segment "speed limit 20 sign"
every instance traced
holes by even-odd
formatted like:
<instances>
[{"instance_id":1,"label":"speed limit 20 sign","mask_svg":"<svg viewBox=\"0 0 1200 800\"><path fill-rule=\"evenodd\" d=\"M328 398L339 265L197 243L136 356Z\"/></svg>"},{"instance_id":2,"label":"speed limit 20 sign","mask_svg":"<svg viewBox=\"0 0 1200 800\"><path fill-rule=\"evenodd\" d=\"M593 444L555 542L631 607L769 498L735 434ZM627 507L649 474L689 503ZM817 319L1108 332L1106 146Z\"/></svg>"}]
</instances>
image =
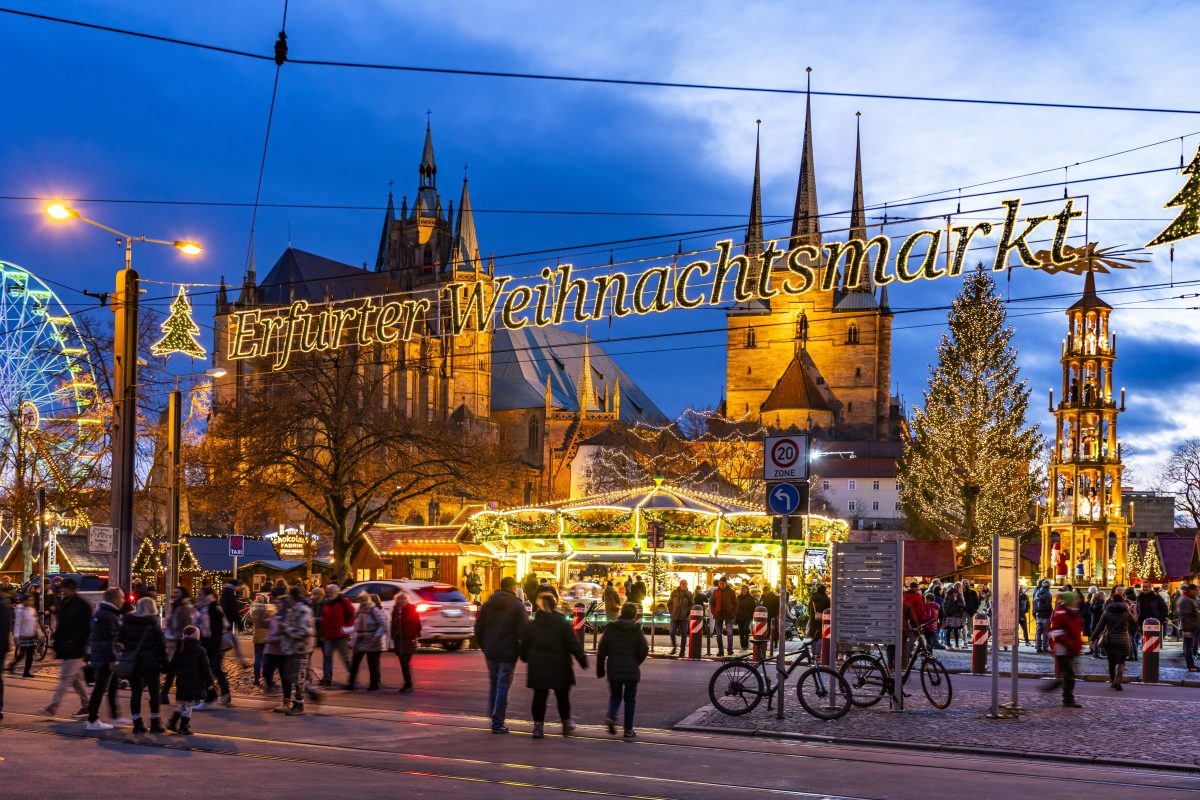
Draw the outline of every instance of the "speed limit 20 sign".
<instances>
[{"instance_id":1,"label":"speed limit 20 sign","mask_svg":"<svg viewBox=\"0 0 1200 800\"><path fill-rule=\"evenodd\" d=\"M770 437L765 440L764 457L764 479L768 481L808 480L809 438L804 433L784 436Z\"/></svg>"}]
</instances>

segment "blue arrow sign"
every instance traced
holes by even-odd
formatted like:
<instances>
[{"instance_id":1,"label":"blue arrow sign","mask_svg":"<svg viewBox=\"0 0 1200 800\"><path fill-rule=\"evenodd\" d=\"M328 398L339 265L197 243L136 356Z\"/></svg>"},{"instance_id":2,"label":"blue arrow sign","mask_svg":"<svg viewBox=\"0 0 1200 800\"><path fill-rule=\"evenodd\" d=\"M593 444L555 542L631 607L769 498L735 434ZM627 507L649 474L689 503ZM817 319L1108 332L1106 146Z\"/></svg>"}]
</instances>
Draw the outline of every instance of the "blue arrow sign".
<instances>
[{"instance_id":1,"label":"blue arrow sign","mask_svg":"<svg viewBox=\"0 0 1200 800\"><path fill-rule=\"evenodd\" d=\"M792 515L799 508L801 497L801 492L795 485L788 483L780 483L770 487L768 491L768 506L771 513L775 515L784 516Z\"/></svg>"}]
</instances>

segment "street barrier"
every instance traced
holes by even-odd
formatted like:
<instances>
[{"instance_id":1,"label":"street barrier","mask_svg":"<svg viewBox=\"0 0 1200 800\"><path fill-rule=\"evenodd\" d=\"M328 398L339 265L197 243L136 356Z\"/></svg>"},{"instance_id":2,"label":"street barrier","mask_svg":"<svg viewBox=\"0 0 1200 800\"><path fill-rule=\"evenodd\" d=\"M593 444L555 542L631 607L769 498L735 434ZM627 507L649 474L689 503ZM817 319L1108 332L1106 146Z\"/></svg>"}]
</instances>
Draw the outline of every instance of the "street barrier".
<instances>
[{"instance_id":1,"label":"street barrier","mask_svg":"<svg viewBox=\"0 0 1200 800\"><path fill-rule=\"evenodd\" d=\"M688 655L693 660L699 660L701 656L701 645L704 634L704 608L700 605L693 605L690 612L688 639Z\"/></svg>"},{"instance_id":2,"label":"street barrier","mask_svg":"<svg viewBox=\"0 0 1200 800\"><path fill-rule=\"evenodd\" d=\"M988 670L987 665L989 638L989 620L987 615L978 612L973 620L972 674L986 674Z\"/></svg>"},{"instance_id":3,"label":"street barrier","mask_svg":"<svg viewBox=\"0 0 1200 800\"><path fill-rule=\"evenodd\" d=\"M756 607L753 616L753 627L752 631L753 643L753 658L758 661L765 658L769 640L768 623L768 611L766 607L761 605Z\"/></svg>"},{"instance_id":4,"label":"street barrier","mask_svg":"<svg viewBox=\"0 0 1200 800\"><path fill-rule=\"evenodd\" d=\"M1161 623L1157 618L1149 617L1144 620L1142 625L1143 651L1142 683L1159 683L1159 664L1161 641Z\"/></svg>"},{"instance_id":5,"label":"street barrier","mask_svg":"<svg viewBox=\"0 0 1200 800\"><path fill-rule=\"evenodd\" d=\"M580 602L574 605L573 625L573 629L581 648L585 647L586 607L584 603Z\"/></svg>"}]
</instances>

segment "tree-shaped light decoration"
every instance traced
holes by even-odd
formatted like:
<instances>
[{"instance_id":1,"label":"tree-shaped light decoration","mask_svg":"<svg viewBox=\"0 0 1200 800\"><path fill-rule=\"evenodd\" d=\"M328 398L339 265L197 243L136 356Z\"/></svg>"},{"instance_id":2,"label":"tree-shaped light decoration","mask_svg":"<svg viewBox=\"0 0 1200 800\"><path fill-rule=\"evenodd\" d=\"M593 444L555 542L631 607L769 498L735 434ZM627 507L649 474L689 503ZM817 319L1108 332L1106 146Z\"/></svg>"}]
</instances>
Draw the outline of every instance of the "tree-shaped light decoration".
<instances>
[{"instance_id":1,"label":"tree-shaped light decoration","mask_svg":"<svg viewBox=\"0 0 1200 800\"><path fill-rule=\"evenodd\" d=\"M181 285L177 297L172 303L169 316L160 326L165 335L161 340L151 346L151 354L158 356L166 356L173 353L182 353L195 358L205 358L206 352L195 338L202 332L192 319L192 307L184 289Z\"/></svg>"},{"instance_id":2,"label":"tree-shaped light decoration","mask_svg":"<svg viewBox=\"0 0 1200 800\"><path fill-rule=\"evenodd\" d=\"M1174 242L1189 237L1200 235L1200 147L1189 165L1180 170L1184 174L1190 176L1181 189L1164 207L1169 208L1179 206L1183 207L1177 218L1152 240L1147 243L1147 247Z\"/></svg>"}]
</instances>

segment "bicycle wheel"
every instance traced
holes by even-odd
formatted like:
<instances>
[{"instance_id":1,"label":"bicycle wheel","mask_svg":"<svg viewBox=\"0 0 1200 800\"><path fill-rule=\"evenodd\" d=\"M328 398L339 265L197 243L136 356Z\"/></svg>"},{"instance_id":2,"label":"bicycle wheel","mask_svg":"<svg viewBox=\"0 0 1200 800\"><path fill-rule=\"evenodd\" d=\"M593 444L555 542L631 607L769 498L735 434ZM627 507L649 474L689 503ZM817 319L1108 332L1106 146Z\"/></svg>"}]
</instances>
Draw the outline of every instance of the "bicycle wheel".
<instances>
[{"instance_id":1,"label":"bicycle wheel","mask_svg":"<svg viewBox=\"0 0 1200 800\"><path fill-rule=\"evenodd\" d=\"M920 671L920 677L922 688L928 700L935 708L944 709L950 706L952 699L952 688L950 676L947 670L936 658L928 657L922 660Z\"/></svg>"},{"instance_id":2,"label":"bicycle wheel","mask_svg":"<svg viewBox=\"0 0 1200 800\"><path fill-rule=\"evenodd\" d=\"M826 721L840 718L850 710L852 703L852 696L849 684L843 677L829 667L817 666L804 670L796 686L797 696L801 704L810 715Z\"/></svg>"},{"instance_id":3,"label":"bicycle wheel","mask_svg":"<svg viewBox=\"0 0 1200 800\"><path fill-rule=\"evenodd\" d=\"M758 705L765 692L763 677L756 669L743 662L731 662L719 668L713 675L709 683L709 697L714 706L727 715L737 716L748 713Z\"/></svg>"},{"instance_id":4,"label":"bicycle wheel","mask_svg":"<svg viewBox=\"0 0 1200 800\"><path fill-rule=\"evenodd\" d=\"M854 705L861 707L869 707L879 702L887 693L888 678L883 663L876 657L866 653L857 653L847 658L840 668L839 673L849 686L851 701Z\"/></svg>"},{"instance_id":5,"label":"bicycle wheel","mask_svg":"<svg viewBox=\"0 0 1200 800\"><path fill-rule=\"evenodd\" d=\"M37 641L35 650L35 654L38 661L42 661L45 660L48 650L48 642L47 638L42 638Z\"/></svg>"}]
</instances>

